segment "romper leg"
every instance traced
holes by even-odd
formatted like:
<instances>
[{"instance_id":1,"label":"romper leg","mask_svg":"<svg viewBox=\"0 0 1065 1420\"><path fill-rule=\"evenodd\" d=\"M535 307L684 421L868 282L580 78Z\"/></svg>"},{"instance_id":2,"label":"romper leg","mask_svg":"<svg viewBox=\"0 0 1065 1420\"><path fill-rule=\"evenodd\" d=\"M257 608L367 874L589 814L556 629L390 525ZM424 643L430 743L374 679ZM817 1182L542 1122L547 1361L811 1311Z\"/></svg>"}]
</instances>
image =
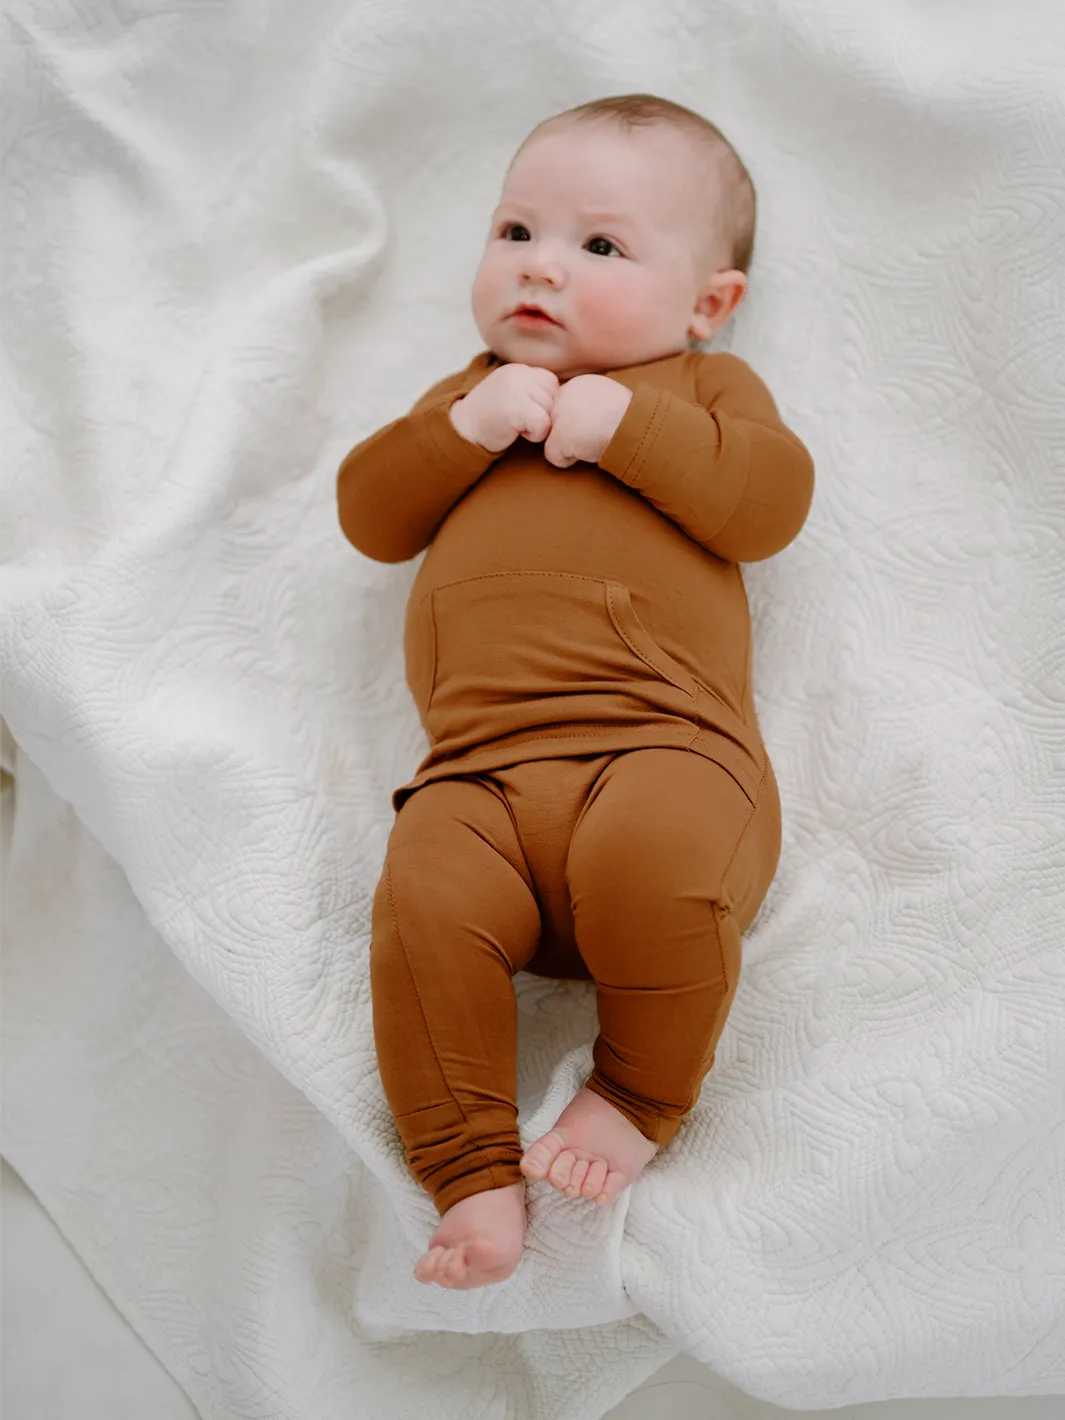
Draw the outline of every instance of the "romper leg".
<instances>
[{"instance_id":1,"label":"romper leg","mask_svg":"<svg viewBox=\"0 0 1065 1420\"><path fill-rule=\"evenodd\" d=\"M578 947L596 983L600 1031L593 1051L594 1069L586 1087L605 1097L654 1143L667 1144L698 1099L702 1082L711 1067L741 971L741 930L754 918L775 873L781 842L780 806L775 778L769 765L755 807L728 772L700 755L668 748L633 751L619 755L598 780L572 836L567 869Z\"/></svg>"},{"instance_id":2,"label":"romper leg","mask_svg":"<svg viewBox=\"0 0 1065 1420\"><path fill-rule=\"evenodd\" d=\"M440 1215L467 1196L523 1181L516 1095L516 1004L511 976L531 958L539 942L540 917L512 821L502 798L474 778L435 780L407 798L396 818L372 909L371 988L375 1043L384 1089L403 1142L409 1169L433 1198Z\"/></svg>"}]
</instances>

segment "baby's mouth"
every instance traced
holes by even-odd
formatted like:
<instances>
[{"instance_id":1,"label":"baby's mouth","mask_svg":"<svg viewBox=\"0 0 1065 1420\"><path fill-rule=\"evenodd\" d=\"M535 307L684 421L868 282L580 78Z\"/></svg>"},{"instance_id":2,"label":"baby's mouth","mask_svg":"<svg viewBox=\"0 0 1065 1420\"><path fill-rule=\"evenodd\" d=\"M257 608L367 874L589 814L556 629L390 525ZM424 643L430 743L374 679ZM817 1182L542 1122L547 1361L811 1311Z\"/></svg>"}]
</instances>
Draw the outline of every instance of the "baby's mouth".
<instances>
[{"instance_id":1,"label":"baby's mouth","mask_svg":"<svg viewBox=\"0 0 1065 1420\"><path fill-rule=\"evenodd\" d=\"M530 304L523 304L516 308L511 314L510 318L525 324L547 326L560 326L560 323L537 306Z\"/></svg>"}]
</instances>

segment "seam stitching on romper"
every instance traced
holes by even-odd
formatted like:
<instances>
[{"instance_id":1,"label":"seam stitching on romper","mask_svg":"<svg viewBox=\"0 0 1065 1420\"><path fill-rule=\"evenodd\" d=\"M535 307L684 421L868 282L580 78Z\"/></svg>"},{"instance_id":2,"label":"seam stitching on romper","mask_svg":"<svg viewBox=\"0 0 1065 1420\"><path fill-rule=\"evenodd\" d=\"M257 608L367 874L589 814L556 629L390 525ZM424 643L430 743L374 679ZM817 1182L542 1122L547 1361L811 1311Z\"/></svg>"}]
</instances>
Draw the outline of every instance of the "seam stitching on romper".
<instances>
[{"instance_id":1,"label":"seam stitching on romper","mask_svg":"<svg viewBox=\"0 0 1065 1420\"><path fill-rule=\"evenodd\" d=\"M658 438L660 427L664 422L665 391L660 391L646 429L629 463L626 473L637 479L642 472L643 465L649 457Z\"/></svg>"},{"instance_id":2,"label":"seam stitching on romper","mask_svg":"<svg viewBox=\"0 0 1065 1420\"><path fill-rule=\"evenodd\" d=\"M727 879L757 811L768 772L768 758L766 758L753 804L722 875L721 884L721 894L724 898ZM733 916L732 909L711 900L711 910L715 918L716 936L722 975L730 989L735 988L736 982L729 983L728 976L721 939L720 918Z\"/></svg>"},{"instance_id":3,"label":"seam stitching on romper","mask_svg":"<svg viewBox=\"0 0 1065 1420\"><path fill-rule=\"evenodd\" d=\"M393 894L391 864L386 866L390 909L396 933L407 967L423 1018L426 1031L441 1078L464 1122L470 1128L470 1121L461 1103L454 1094L443 1070L430 1029L422 998L398 922L398 915ZM498 1163L489 1163L487 1167L493 1180ZM474 1148L479 1151L486 1151L486 1145L474 1143Z\"/></svg>"},{"instance_id":4,"label":"seam stitching on romper","mask_svg":"<svg viewBox=\"0 0 1065 1420\"><path fill-rule=\"evenodd\" d=\"M489 580L504 577L563 577L601 584L608 583L611 579L592 576L588 574L577 574L568 572L537 569L518 570L481 574L444 583L428 592L423 600L449 588L480 580Z\"/></svg>"},{"instance_id":5,"label":"seam stitching on romper","mask_svg":"<svg viewBox=\"0 0 1065 1420\"><path fill-rule=\"evenodd\" d=\"M600 728L592 731L572 731L566 730L537 732L529 738L534 742L541 739L556 738L599 738L602 732ZM662 728L655 723L645 726L633 726L631 733L656 733ZM474 771L455 770L455 774L468 773L492 773L491 768ZM678 715L673 717L688 726L691 722ZM603 753L623 753L628 752L624 749L603 751ZM691 744L700 732L700 728L696 725ZM517 742L516 747L520 747L523 742ZM636 746L635 748L644 748L644 746ZM673 746L662 746L668 748Z\"/></svg>"},{"instance_id":6,"label":"seam stitching on romper","mask_svg":"<svg viewBox=\"0 0 1065 1420\"><path fill-rule=\"evenodd\" d=\"M432 634L432 676L426 699L426 714L429 711L435 691L438 674L439 652L439 638L436 620L435 589L428 593L428 607L430 627Z\"/></svg>"},{"instance_id":7,"label":"seam stitching on romper","mask_svg":"<svg viewBox=\"0 0 1065 1420\"><path fill-rule=\"evenodd\" d=\"M501 801L509 817L517 846L528 875L528 882L504 854L498 854L516 874L531 895L542 923L539 898L536 890L535 879L524 846L513 807L502 784L492 781L493 770L478 771L471 777L495 797ZM516 766L502 766L503 769Z\"/></svg>"},{"instance_id":8,"label":"seam stitching on romper","mask_svg":"<svg viewBox=\"0 0 1065 1420\"><path fill-rule=\"evenodd\" d=\"M722 876L722 895L724 895L727 879L759 806L763 790L768 774L769 762L766 758L753 805L742 830L737 840L736 845ZM724 908L726 915L732 915L732 909Z\"/></svg>"},{"instance_id":9,"label":"seam stitching on romper","mask_svg":"<svg viewBox=\"0 0 1065 1420\"><path fill-rule=\"evenodd\" d=\"M754 803L737 840L736 845L723 873L721 891L723 897L727 879L757 810L768 771L768 760L767 758L759 783ZM711 908L717 928L716 936L722 975L728 984L728 977L721 940L720 927L720 917L732 917L732 910L711 900ZM694 1107L690 1101L688 1109Z\"/></svg>"},{"instance_id":10,"label":"seam stitching on romper","mask_svg":"<svg viewBox=\"0 0 1065 1420\"><path fill-rule=\"evenodd\" d=\"M612 588L618 584L607 581L606 587L607 608L616 631L631 651L661 679L683 692L693 703L697 703L697 696L679 681L677 677L668 675L637 647L626 632L619 619L615 605ZM666 654L663 650L662 654L665 659Z\"/></svg>"}]
</instances>

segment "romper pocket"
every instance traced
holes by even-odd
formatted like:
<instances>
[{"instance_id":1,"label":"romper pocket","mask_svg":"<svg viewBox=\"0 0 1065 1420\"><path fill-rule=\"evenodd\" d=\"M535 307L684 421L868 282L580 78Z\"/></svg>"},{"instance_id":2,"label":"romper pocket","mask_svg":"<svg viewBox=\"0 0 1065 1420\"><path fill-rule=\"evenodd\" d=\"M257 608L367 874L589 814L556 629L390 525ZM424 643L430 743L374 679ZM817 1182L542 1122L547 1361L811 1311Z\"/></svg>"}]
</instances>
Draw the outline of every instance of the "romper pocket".
<instances>
[{"instance_id":1,"label":"romper pocket","mask_svg":"<svg viewBox=\"0 0 1065 1420\"><path fill-rule=\"evenodd\" d=\"M689 672L662 649L643 625L632 605L629 588L622 583L604 582L608 610L618 634L634 653L658 676L672 683L694 702L696 695L696 682Z\"/></svg>"},{"instance_id":2,"label":"romper pocket","mask_svg":"<svg viewBox=\"0 0 1065 1420\"><path fill-rule=\"evenodd\" d=\"M430 739L456 753L507 735L535 730L541 734L594 733L594 727L641 726L649 724L694 725L698 687L689 673L662 650L637 617L627 586L610 580L557 572L506 572L475 577L439 586L410 611L407 628L408 678Z\"/></svg>"}]
</instances>

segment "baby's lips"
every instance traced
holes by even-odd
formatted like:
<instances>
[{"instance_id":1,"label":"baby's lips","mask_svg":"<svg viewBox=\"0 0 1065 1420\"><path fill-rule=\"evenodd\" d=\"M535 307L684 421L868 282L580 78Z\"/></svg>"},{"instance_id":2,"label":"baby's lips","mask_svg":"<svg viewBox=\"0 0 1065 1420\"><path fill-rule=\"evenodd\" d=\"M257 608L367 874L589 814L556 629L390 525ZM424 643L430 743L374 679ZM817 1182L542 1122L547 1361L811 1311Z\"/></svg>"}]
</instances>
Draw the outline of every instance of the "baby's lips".
<instances>
[{"instance_id":1,"label":"baby's lips","mask_svg":"<svg viewBox=\"0 0 1065 1420\"><path fill-rule=\"evenodd\" d=\"M510 313L511 317L525 314L539 316L549 321L553 324L561 326L562 323L553 316L534 303L523 303L518 306Z\"/></svg>"}]
</instances>

